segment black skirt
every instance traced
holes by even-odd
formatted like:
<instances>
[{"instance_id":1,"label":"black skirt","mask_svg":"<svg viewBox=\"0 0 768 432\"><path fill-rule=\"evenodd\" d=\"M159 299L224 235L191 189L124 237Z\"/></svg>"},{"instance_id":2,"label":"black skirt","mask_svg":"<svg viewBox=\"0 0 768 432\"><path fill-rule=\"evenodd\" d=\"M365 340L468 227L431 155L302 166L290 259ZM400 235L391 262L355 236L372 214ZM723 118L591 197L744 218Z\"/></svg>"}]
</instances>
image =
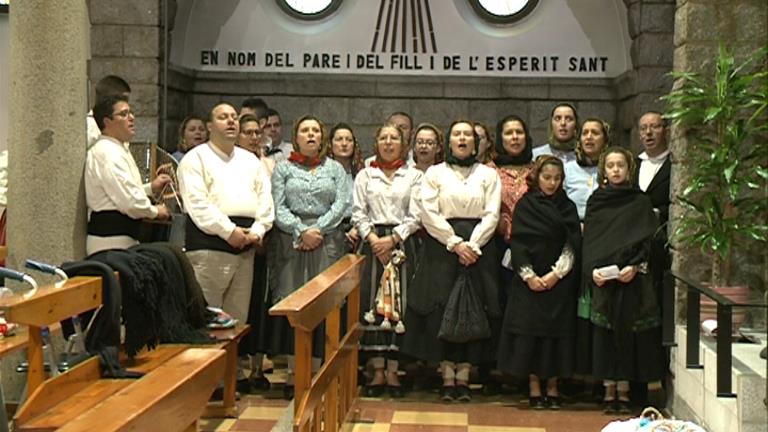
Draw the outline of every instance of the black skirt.
<instances>
[{"instance_id":1,"label":"black skirt","mask_svg":"<svg viewBox=\"0 0 768 432\"><path fill-rule=\"evenodd\" d=\"M362 273L360 288L360 322L364 329L364 333L360 341L360 349L366 358L381 357L396 358L403 335L395 332L395 323L391 323L391 328L387 329L381 326L383 320L382 316L374 313L375 322L371 323L365 320L366 313L375 309L375 299L379 286L384 267L373 253L369 243L364 242L361 253L367 257ZM407 307L407 294L409 278L416 261L417 247L412 235L404 242L403 251L406 255L406 260L400 267L401 304ZM379 237L390 235L395 225L376 225L375 230ZM403 309L401 319L407 330L407 320Z\"/></svg>"},{"instance_id":2,"label":"black skirt","mask_svg":"<svg viewBox=\"0 0 768 432\"><path fill-rule=\"evenodd\" d=\"M577 316L576 323L576 336L575 359L575 373L582 375L592 375L592 370L593 332L594 334L593 325L589 320Z\"/></svg>"},{"instance_id":3,"label":"black skirt","mask_svg":"<svg viewBox=\"0 0 768 432\"><path fill-rule=\"evenodd\" d=\"M259 353L267 353L269 346L271 320L268 313L271 303L268 287L268 281L270 272L268 255L256 253L254 259L254 270L251 296L248 315L248 323L251 327L251 331L241 339L239 346L239 355L253 355ZM270 231L265 236L264 243L267 251L270 247L274 242L274 231Z\"/></svg>"},{"instance_id":4,"label":"black skirt","mask_svg":"<svg viewBox=\"0 0 768 432\"><path fill-rule=\"evenodd\" d=\"M593 325L593 375L596 379L605 380L645 382L660 380L664 377L666 367L664 350L661 343L661 327L656 327L648 330L637 332L632 332L618 340L614 331L606 328Z\"/></svg>"},{"instance_id":5,"label":"black skirt","mask_svg":"<svg viewBox=\"0 0 768 432\"><path fill-rule=\"evenodd\" d=\"M441 340L437 336L441 325L446 302L458 276L461 265L456 254L448 251L445 245L430 237L426 238L409 291L406 312L408 327L400 350L409 356L426 361L439 361L468 362L474 364L490 364L496 361L495 342L492 337L465 343L452 343ZM498 288L499 267L498 249L492 240L481 248L482 254L477 262L468 268L470 276L478 295L485 307L492 329L497 328L501 313ZM449 221L457 236L468 239L477 223L478 219L451 219Z\"/></svg>"},{"instance_id":6,"label":"black skirt","mask_svg":"<svg viewBox=\"0 0 768 432\"><path fill-rule=\"evenodd\" d=\"M562 377L570 377L573 373L574 363L573 359L575 347L575 339L571 337L544 337L531 335L515 334L504 331L501 336L498 348L498 370L517 376L527 376L531 373L541 378Z\"/></svg>"}]
</instances>

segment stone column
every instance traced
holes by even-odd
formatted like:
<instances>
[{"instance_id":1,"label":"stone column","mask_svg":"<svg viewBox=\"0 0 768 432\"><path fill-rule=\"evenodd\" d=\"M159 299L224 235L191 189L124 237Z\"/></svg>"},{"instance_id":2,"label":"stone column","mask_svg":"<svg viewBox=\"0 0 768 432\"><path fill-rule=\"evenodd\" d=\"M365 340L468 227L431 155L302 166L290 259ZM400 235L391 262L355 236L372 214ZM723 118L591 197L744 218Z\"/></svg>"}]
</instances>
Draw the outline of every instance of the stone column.
<instances>
[{"instance_id":1,"label":"stone column","mask_svg":"<svg viewBox=\"0 0 768 432\"><path fill-rule=\"evenodd\" d=\"M89 28L85 0L54 2L42 0L29 0L12 4L10 15L10 73L9 146L8 243L9 251L8 268L22 268L24 259L31 258L55 264L82 258L85 254L85 204L83 184L83 170L85 158L85 121L87 110L86 65ZM2 378L6 401L13 401L18 399L25 376L13 370L22 357L20 353L4 359L2 363ZM50 280L35 273L34 278L43 283Z\"/></svg>"},{"instance_id":2,"label":"stone column","mask_svg":"<svg viewBox=\"0 0 768 432\"><path fill-rule=\"evenodd\" d=\"M84 257L85 215L83 172L85 158L86 78L86 63L89 35L86 2L82 0L63 2L38 1L16 2L10 14L10 64L11 74L9 150L8 239L10 256L9 267L19 268L27 257L53 263Z\"/></svg>"}]
</instances>

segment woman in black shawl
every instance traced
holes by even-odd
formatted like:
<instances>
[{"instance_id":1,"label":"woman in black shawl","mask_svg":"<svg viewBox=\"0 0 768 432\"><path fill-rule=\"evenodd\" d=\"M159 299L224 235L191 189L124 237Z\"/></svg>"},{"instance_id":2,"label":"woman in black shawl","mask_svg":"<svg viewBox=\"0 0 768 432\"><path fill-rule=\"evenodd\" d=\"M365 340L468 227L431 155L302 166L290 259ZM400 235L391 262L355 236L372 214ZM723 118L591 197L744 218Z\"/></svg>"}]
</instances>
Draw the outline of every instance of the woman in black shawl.
<instances>
[{"instance_id":1,"label":"woman in black shawl","mask_svg":"<svg viewBox=\"0 0 768 432\"><path fill-rule=\"evenodd\" d=\"M499 369L510 374L529 377L529 402L532 409L542 409L548 406L555 410L560 408L557 378L572 375L575 343L574 332L578 273L575 269L576 251L580 250L580 224L575 204L568 199L563 189L563 162L555 156L546 155L539 157L527 179L529 190L517 204L513 219L511 241L509 247L515 272L509 292L498 356ZM542 394L539 378L547 378L546 399Z\"/></svg>"},{"instance_id":2,"label":"woman in black shawl","mask_svg":"<svg viewBox=\"0 0 768 432\"><path fill-rule=\"evenodd\" d=\"M658 226L650 199L635 186L631 177L634 172L634 159L629 151L620 147L611 147L601 157L598 170L600 187L588 200L584 225L583 268L584 281L582 297L591 297L589 314L593 327L593 373L596 379L602 379L605 390L605 412L629 413L629 381L646 382L660 379L663 375L664 359L660 338L660 309L647 265L651 239ZM608 266L615 266L611 271Z\"/></svg>"}]
</instances>

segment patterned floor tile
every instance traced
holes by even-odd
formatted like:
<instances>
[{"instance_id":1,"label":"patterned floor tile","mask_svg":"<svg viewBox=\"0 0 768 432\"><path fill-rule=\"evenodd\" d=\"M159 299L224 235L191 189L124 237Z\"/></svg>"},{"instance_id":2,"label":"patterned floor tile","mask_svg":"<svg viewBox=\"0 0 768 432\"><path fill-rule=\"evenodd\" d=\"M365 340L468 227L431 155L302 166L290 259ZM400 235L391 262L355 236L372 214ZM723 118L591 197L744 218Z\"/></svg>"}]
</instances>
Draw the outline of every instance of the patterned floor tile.
<instances>
[{"instance_id":1,"label":"patterned floor tile","mask_svg":"<svg viewBox=\"0 0 768 432\"><path fill-rule=\"evenodd\" d=\"M430 425L453 426L467 426L468 422L468 417L466 413L458 412L446 412L408 411L396 410L392 418L392 424Z\"/></svg>"},{"instance_id":2,"label":"patterned floor tile","mask_svg":"<svg viewBox=\"0 0 768 432\"><path fill-rule=\"evenodd\" d=\"M369 404L358 408L354 408L350 415L351 421L353 422L357 421L362 422L385 423L391 423L395 410L389 406L375 406Z\"/></svg>"},{"instance_id":3,"label":"patterned floor tile","mask_svg":"<svg viewBox=\"0 0 768 432\"><path fill-rule=\"evenodd\" d=\"M392 424L390 427L389 432L467 432L467 426L457 426L435 425L411 424Z\"/></svg>"},{"instance_id":4,"label":"patterned floor tile","mask_svg":"<svg viewBox=\"0 0 768 432\"><path fill-rule=\"evenodd\" d=\"M547 432L545 428L531 427L519 427L497 426L482 426L470 425L467 432Z\"/></svg>"},{"instance_id":5,"label":"patterned floor tile","mask_svg":"<svg viewBox=\"0 0 768 432\"><path fill-rule=\"evenodd\" d=\"M390 424L386 423L363 424L359 423L347 423L342 427L342 432L390 432Z\"/></svg>"},{"instance_id":6,"label":"patterned floor tile","mask_svg":"<svg viewBox=\"0 0 768 432\"><path fill-rule=\"evenodd\" d=\"M270 420L275 421L279 419L285 411L285 407L263 406L249 406L242 411L238 419L257 420Z\"/></svg>"},{"instance_id":7,"label":"patterned floor tile","mask_svg":"<svg viewBox=\"0 0 768 432\"><path fill-rule=\"evenodd\" d=\"M233 432L270 432L277 421L268 420L240 419L232 426L232 428L228 431Z\"/></svg>"},{"instance_id":8,"label":"patterned floor tile","mask_svg":"<svg viewBox=\"0 0 768 432\"><path fill-rule=\"evenodd\" d=\"M201 419L199 422L199 430L202 432L228 432L237 420L235 419Z\"/></svg>"}]
</instances>

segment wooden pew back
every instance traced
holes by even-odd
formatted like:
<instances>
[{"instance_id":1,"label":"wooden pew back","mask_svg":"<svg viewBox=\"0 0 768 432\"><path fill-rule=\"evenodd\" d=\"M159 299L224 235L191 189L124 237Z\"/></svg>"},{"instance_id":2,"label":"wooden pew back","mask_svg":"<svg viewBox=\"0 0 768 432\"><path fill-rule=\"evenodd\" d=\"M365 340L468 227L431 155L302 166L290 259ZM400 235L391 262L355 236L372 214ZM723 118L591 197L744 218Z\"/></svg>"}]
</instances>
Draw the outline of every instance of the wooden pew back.
<instances>
[{"instance_id":1,"label":"wooden pew back","mask_svg":"<svg viewBox=\"0 0 768 432\"><path fill-rule=\"evenodd\" d=\"M270 315L287 317L295 332L295 364L294 381L295 389L294 431L319 430L322 422L326 431L335 431L339 429L357 394L358 341L362 333L359 322L359 293L360 277L365 257L357 255L348 254L289 296L270 309ZM325 344L325 362L313 379L311 369L312 331L325 320L326 339ZM347 322L344 336L340 337L341 308L346 298Z\"/></svg>"}]
</instances>

